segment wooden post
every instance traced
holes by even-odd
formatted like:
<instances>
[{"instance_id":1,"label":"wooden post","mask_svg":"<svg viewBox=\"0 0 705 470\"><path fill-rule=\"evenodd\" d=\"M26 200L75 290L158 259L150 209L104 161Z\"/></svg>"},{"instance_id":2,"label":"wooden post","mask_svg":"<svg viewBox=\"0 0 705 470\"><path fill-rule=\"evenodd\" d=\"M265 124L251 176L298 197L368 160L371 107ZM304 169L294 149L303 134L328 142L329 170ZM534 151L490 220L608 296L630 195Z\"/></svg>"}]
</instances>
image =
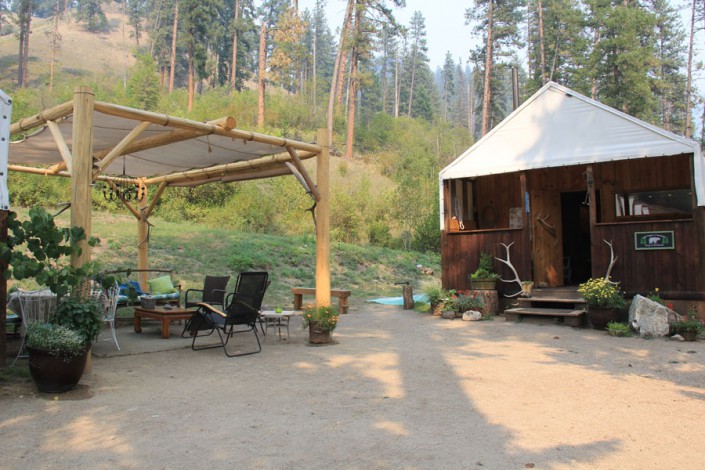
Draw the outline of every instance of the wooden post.
<instances>
[{"instance_id":1,"label":"wooden post","mask_svg":"<svg viewBox=\"0 0 705 470\"><path fill-rule=\"evenodd\" d=\"M316 306L330 306L330 238L329 229L330 225L329 210L330 191L329 184L329 143L326 129L319 129L317 135L317 143L322 149L317 158L317 183L320 199L316 208L316 235L317 239L316 276Z\"/></svg>"},{"instance_id":2,"label":"wooden post","mask_svg":"<svg viewBox=\"0 0 705 470\"><path fill-rule=\"evenodd\" d=\"M414 306L413 293L412 286L408 284L402 285L403 293L403 310L413 310Z\"/></svg>"},{"instance_id":3,"label":"wooden post","mask_svg":"<svg viewBox=\"0 0 705 470\"><path fill-rule=\"evenodd\" d=\"M597 208L596 193L594 185L593 165L588 165L585 174L587 190L589 194L589 222L590 226L591 252L592 265L591 272L591 277L597 276L601 278L601 274L596 274L595 268L597 263L594 261L599 258L596 256L599 244L595 239L595 225L597 222Z\"/></svg>"},{"instance_id":4,"label":"wooden post","mask_svg":"<svg viewBox=\"0 0 705 470\"><path fill-rule=\"evenodd\" d=\"M137 269L142 270L149 269L148 250L149 252L149 227L147 218L149 217L148 206L148 193L147 186L143 186L143 199L137 204L140 209L140 215L138 218L138 252ZM138 281L143 291L147 292L148 290L147 282L149 273L145 271L138 272Z\"/></svg>"},{"instance_id":5,"label":"wooden post","mask_svg":"<svg viewBox=\"0 0 705 470\"><path fill-rule=\"evenodd\" d=\"M71 256L71 265L78 267L91 260L91 249L87 242L92 233L91 214L91 205L92 201L91 184L93 179L92 164L93 142L93 115L94 95L89 87L76 87L74 91L74 107L72 137L72 169L71 182L72 186L71 205L71 226L83 227L87 238L79 243L83 253Z\"/></svg>"}]
</instances>

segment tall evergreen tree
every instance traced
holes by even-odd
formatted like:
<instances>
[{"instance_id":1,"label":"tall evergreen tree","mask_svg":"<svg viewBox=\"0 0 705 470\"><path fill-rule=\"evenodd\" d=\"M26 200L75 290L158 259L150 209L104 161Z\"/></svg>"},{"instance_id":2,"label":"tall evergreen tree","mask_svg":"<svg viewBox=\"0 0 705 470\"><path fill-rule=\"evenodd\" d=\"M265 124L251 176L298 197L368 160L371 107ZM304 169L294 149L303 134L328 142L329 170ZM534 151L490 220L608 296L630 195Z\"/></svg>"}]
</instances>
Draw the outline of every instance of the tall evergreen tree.
<instances>
[{"instance_id":1,"label":"tall evergreen tree","mask_svg":"<svg viewBox=\"0 0 705 470\"><path fill-rule=\"evenodd\" d=\"M449 50L446 54L445 61L441 73L443 97L443 119L448 120L451 112L451 108L456 91L455 85L455 78L456 66Z\"/></svg>"},{"instance_id":2,"label":"tall evergreen tree","mask_svg":"<svg viewBox=\"0 0 705 470\"><path fill-rule=\"evenodd\" d=\"M76 18L79 23L84 23L87 30L91 32L108 31L109 25L107 18L103 9L103 5L106 0L77 0L76 9Z\"/></svg>"}]
</instances>

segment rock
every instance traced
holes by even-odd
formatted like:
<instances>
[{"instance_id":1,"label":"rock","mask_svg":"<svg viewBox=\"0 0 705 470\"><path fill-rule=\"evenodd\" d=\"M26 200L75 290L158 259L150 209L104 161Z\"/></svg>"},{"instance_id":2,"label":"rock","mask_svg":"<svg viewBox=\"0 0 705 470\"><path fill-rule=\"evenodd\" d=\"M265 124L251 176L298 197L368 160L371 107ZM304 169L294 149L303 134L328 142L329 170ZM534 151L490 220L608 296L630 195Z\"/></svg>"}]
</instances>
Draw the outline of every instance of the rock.
<instances>
[{"instance_id":1,"label":"rock","mask_svg":"<svg viewBox=\"0 0 705 470\"><path fill-rule=\"evenodd\" d=\"M636 295L633 299L629 311L629 325L637 331L638 331L641 337L659 337L668 336L670 329L669 320L669 316L676 315L672 310L658 303L640 295Z\"/></svg>"},{"instance_id":2,"label":"rock","mask_svg":"<svg viewBox=\"0 0 705 470\"><path fill-rule=\"evenodd\" d=\"M679 334L672 335L670 339L676 341L685 341L685 338Z\"/></svg>"},{"instance_id":3,"label":"rock","mask_svg":"<svg viewBox=\"0 0 705 470\"><path fill-rule=\"evenodd\" d=\"M462 320L465 321L478 321L482 319L482 313L478 311L474 311L470 310L463 313Z\"/></svg>"},{"instance_id":4,"label":"rock","mask_svg":"<svg viewBox=\"0 0 705 470\"><path fill-rule=\"evenodd\" d=\"M445 310L441 312L441 317L445 319L454 319L455 317L456 312L454 311L445 311Z\"/></svg>"}]
</instances>

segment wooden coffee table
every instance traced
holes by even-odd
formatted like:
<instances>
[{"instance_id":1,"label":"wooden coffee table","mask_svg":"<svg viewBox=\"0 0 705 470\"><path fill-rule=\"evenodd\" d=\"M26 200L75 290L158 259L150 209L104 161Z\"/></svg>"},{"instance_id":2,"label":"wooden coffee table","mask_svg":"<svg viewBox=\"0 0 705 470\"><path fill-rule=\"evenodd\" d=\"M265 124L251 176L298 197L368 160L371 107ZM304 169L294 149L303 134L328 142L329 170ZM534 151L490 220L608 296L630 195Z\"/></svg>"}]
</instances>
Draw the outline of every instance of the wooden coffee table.
<instances>
[{"instance_id":1,"label":"wooden coffee table","mask_svg":"<svg viewBox=\"0 0 705 470\"><path fill-rule=\"evenodd\" d=\"M177 307L170 308L163 306L158 306L153 309L148 309L140 307L134 307L134 329L136 333L141 333L141 318L147 318L161 321L162 335L163 339L170 339L169 323L176 320L189 320L195 311L195 309L189 309Z\"/></svg>"}]
</instances>

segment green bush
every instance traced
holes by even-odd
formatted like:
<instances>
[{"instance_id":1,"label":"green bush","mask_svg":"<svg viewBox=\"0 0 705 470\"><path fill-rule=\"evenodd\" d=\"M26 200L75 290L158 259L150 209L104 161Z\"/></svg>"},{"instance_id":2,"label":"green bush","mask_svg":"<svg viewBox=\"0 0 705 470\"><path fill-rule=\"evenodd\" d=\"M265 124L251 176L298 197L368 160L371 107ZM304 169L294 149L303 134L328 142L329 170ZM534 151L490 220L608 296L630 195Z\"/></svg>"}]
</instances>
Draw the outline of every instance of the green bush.
<instances>
[{"instance_id":1,"label":"green bush","mask_svg":"<svg viewBox=\"0 0 705 470\"><path fill-rule=\"evenodd\" d=\"M631 331L628 325L620 322L611 321L607 324L606 329L609 335L612 336L622 337L631 336Z\"/></svg>"}]
</instances>

